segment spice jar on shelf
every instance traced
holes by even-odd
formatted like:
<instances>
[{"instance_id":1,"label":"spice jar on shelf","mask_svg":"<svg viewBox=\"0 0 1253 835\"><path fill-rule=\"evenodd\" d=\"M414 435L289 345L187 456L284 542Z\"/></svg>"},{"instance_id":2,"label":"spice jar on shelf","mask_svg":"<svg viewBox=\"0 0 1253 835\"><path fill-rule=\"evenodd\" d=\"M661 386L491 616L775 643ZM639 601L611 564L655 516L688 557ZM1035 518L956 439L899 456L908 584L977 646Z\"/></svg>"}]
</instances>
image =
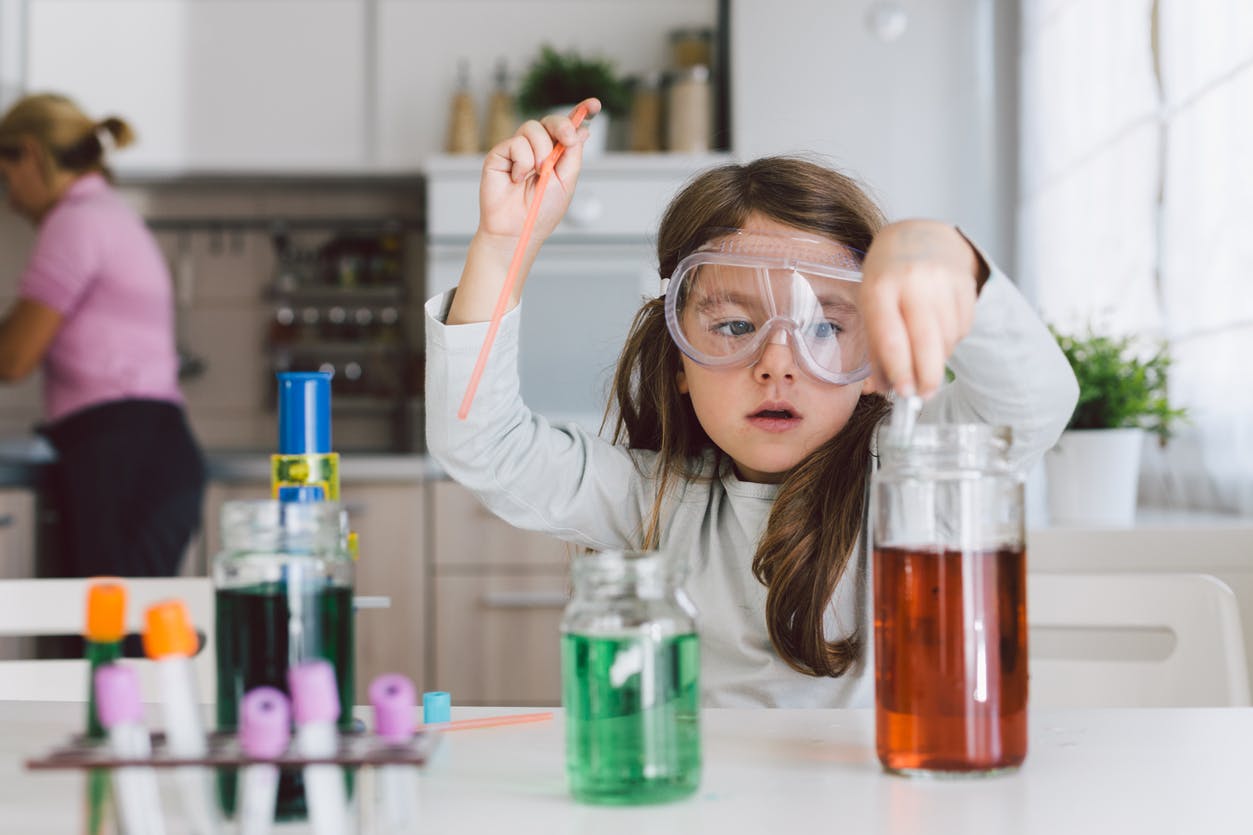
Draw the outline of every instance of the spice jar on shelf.
<instances>
[{"instance_id":1,"label":"spice jar on shelf","mask_svg":"<svg viewBox=\"0 0 1253 835\"><path fill-rule=\"evenodd\" d=\"M631 106L629 120L630 134L629 149L634 152L656 152L661 150L661 121L662 105L659 73L650 73L637 79L633 85Z\"/></svg>"},{"instance_id":2,"label":"spice jar on shelf","mask_svg":"<svg viewBox=\"0 0 1253 835\"><path fill-rule=\"evenodd\" d=\"M667 97L666 130L666 147L669 151L693 153L707 152L710 147L711 117L711 96L708 66L697 65L677 72L672 76Z\"/></svg>"}]
</instances>

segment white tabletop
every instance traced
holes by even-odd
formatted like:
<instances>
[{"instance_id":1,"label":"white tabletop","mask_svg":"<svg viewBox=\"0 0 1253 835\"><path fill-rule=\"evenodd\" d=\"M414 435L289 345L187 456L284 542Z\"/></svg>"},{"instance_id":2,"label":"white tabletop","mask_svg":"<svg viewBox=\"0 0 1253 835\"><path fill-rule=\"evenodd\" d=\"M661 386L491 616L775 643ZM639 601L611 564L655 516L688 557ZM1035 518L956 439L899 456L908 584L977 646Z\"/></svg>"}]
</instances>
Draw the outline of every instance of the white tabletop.
<instances>
[{"instance_id":1,"label":"white tabletop","mask_svg":"<svg viewBox=\"0 0 1253 835\"><path fill-rule=\"evenodd\" d=\"M1253 833L1253 708L1043 711L1032 714L1027 762L1016 775L965 781L914 780L883 774L874 755L872 712L828 710L705 710L702 715L705 768L700 791L691 799L656 807L602 808L577 805L566 792L561 714L555 721L448 733L421 780L419 833L592 833L596 835L774 833L929 833L963 835L1023 833L1060 834ZM61 742L82 718L81 704L0 703L0 831L33 835L79 831L82 777L74 773L24 771L22 761ZM453 718L510 712L506 710L456 709Z\"/></svg>"}]
</instances>

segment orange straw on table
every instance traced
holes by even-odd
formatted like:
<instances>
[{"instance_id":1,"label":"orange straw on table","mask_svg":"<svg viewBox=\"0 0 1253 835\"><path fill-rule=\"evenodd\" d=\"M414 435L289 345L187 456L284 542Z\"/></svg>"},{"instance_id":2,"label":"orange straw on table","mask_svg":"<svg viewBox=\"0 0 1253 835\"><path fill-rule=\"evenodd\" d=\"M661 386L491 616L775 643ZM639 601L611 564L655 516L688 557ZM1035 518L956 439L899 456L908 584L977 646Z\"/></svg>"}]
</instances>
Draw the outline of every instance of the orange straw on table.
<instances>
[{"instance_id":1,"label":"orange straw on table","mask_svg":"<svg viewBox=\"0 0 1253 835\"><path fill-rule=\"evenodd\" d=\"M528 210L514 253L482 346L458 412L458 418L463 420L467 417L497 332L519 272L548 182L556 164L566 150L566 145L559 143L541 165L531 206ZM576 130L587 114L587 106L580 104L570 116Z\"/></svg>"},{"instance_id":2,"label":"orange straw on table","mask_svg":"<svg viewBox=\"0 0 1253 835\"><path fill-rule=\"evenodd\" d=\"M506 725L532 723L550 720L555 715L551 712L537 712L533 713L514 714L423 724L417 726L417 730L444 731L450 731L497 727Z\"/></svg>"}]
</instances>

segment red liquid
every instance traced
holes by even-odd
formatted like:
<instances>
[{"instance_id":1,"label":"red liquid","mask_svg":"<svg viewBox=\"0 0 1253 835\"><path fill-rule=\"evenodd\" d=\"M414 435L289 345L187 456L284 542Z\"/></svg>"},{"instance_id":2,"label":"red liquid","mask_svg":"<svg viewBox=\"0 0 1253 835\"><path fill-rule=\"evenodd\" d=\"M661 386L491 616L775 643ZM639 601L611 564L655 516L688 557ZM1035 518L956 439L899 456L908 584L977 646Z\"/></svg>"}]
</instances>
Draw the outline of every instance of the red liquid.
<instances>
[{"instance_id":1,"label":"red liquid","mask_svg":"<svg viewBox=\"0 0 1253 835\"><path fill-rule=\"evenodd\" d=\"M874 585L877 754L886 769L898 771L976 772L1017 767L1025 759L1027 744L1027 695L1028 691L1025 559L1024 550L970 551L930 551L883 548L875 550Z\"/></svg>"}]
</instances>

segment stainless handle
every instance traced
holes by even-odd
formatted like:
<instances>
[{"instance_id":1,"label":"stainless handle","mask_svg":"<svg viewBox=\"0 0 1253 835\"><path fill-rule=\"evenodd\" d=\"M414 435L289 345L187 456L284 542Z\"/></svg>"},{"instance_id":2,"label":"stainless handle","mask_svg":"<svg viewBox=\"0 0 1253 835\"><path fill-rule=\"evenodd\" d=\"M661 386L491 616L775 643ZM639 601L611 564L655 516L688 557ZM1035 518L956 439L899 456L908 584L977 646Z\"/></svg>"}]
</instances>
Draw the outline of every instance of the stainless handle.
<instances>
[{"instance_id":1,"label":"stainless handle","mask_svg":"<svg viewBox=\"0 0 1253 835\"><path fill-rule=\"evenodd\" d=\"M354 596L353 601L354 610L358 611L370 609L389 609L391 604L390 596L362 596Z\"/></svg>"},{"instance_id":2,"label":"stainless handle","mask_svg":"<svg viewBox=\"0 0 1253 835\"><path fill-rule=\"evenodd\" d=\"M484 593L481 599L484 607L500 609L541 609L564 608L568 601L568 596L565 592L543 591L506 591Z\"/></svg>"},{"instance_id":3,"label":"stainless handle","mask_svg":"<svg viewBox=\"0 0 1253 835\"><path fill-rule=\"evenodd\" d=\"M11 513L5 513L0 516L0 528L5 528L14 525L15 521L15 516Z\"/></svg>"}]
</instances>

